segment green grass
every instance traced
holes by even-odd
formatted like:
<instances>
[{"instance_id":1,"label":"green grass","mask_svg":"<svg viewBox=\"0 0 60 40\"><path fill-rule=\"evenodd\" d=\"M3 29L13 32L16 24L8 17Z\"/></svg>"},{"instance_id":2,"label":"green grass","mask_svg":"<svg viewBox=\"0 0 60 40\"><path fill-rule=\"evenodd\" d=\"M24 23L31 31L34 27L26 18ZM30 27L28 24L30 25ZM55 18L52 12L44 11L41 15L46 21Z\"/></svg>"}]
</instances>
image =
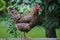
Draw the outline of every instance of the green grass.
<instances>
[{"instance_id":1,"label":"green grass","mask_svg":"<svg viewBox=\"0 0 60 40\"><path fill-rule=\"evenodd\" d=\"M57 38L60 38L60 29L56 29L56 32Z\"/></svg>"},{"instance_id":2,"label":"green grass","mask_svg":"<svg viewBox=\"0 0 60 40\"><path fill-rule=\"evenodd\" d=\"M4 21L0 23L0 38L4 38L9 37L9 33L7 31L6 26L6 22Z\"/></svg>"},{"instance_id":3,"label":"green grass","mask_svg":"<svg viewBox=\"0 0 60 40\"><path fill-rule=\"evenodd\" d=\"M33 28L28 34L30 37L35 38L46 38L45 35L45 29L43 27L39 27L37 26ZM0 38L10 38L10 34L8 33L6 27L7 29L6 25L6 21L2 21L4 22L0 22ZM59 39L60 37L60 29L56 29L56 34Z\"/></svg>"},{"instance_id":4,"label":"green grass","mask_svg":"<svg viewBox=\"0 0 60 40\"><path fill-rule=\"evenodd\" d=\"M35 27L28 33L31 37L36 38L45 38L45 29L41 27L35 26L37 27Z\"/></svg>"}]
</instances>

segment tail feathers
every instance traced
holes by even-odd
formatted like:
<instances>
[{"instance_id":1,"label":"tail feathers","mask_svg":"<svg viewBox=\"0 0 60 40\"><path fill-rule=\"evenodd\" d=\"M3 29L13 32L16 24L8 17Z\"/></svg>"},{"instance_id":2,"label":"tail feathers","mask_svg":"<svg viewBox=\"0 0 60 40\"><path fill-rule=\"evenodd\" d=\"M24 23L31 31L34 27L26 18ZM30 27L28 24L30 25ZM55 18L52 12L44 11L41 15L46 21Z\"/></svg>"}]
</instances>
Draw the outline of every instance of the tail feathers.
<instances>
[{"instance_id":1,"label":"tail feathers","mask_svg":"<svg viewBox=\"0 0 60 40\"><path fill-rule=\"evenodd\" d=\"M17 14L15 15L20 14L12 7L11 7L7 9L9 13L13 14Z\"/></svg>"},{"instance_id":2,"label":"tail feathers","mask_svg":"<svg viewBox=\"0 0 60 40\"><path fill-rule=\"evenodd\" d=\"M10 7L9 9L8 7L8 11L12 16L12 17L14 20L15 21L20 18L21 14L20 16L20 12L19 14L14 8Z\"/></svg>"}]
</instances>

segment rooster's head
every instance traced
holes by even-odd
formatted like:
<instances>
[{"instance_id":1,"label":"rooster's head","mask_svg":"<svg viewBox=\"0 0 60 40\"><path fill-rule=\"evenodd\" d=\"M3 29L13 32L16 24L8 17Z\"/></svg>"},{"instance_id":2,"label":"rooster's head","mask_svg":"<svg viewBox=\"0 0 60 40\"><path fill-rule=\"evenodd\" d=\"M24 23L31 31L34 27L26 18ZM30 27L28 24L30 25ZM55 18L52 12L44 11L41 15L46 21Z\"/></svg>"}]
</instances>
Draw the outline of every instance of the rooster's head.
<instances>
[{"instance_id":1,"label":"rooster's head","mask_svg":"<svg viewBox=\"0 0 60 40\"><path fill-rule=\"evenodd\" d=\"M40 5L36 5L36 7L35 7L38 12L40 9Z\"/></svg>"}]
</instances>

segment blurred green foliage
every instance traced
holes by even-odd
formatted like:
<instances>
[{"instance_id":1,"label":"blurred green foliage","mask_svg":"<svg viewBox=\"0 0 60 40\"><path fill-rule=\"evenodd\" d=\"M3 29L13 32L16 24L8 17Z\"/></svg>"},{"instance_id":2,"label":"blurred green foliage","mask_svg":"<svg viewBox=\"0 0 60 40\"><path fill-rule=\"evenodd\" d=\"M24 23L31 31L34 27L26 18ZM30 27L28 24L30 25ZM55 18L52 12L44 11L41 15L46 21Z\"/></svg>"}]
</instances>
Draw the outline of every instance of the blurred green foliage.
<instances>
[{"instance_id":1,"label":"blurred green foliage","mask_svg":"<svg viewBox=\"0 0 60 40\"><path fill-rule=\"evenodd\" d=\"M2 11L6 8L6 4L4 0L0 0L0 11Z\"/></svg>"}]
</instances>

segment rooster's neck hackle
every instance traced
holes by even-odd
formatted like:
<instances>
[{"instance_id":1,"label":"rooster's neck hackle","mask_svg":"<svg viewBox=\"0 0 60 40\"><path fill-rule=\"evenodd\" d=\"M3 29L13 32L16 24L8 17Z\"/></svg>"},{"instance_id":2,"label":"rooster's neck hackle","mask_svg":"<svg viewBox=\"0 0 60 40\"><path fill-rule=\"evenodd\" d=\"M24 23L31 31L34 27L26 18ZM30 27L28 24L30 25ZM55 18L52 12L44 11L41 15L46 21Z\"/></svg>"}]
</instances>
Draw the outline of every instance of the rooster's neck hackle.
<instances>
[{"instance_id":1,"label":"rooster's neck hackle","mask_svg":"<svg viewBox=\"0 0 60 40\"><path fill-rule=\"evenodd\" d=\"M38 4L37 6L33 8L31 14L32 12L32 16L33 15L39 14L38 13L40 9L40 6Z\"/></svg>"}]
</instances>

